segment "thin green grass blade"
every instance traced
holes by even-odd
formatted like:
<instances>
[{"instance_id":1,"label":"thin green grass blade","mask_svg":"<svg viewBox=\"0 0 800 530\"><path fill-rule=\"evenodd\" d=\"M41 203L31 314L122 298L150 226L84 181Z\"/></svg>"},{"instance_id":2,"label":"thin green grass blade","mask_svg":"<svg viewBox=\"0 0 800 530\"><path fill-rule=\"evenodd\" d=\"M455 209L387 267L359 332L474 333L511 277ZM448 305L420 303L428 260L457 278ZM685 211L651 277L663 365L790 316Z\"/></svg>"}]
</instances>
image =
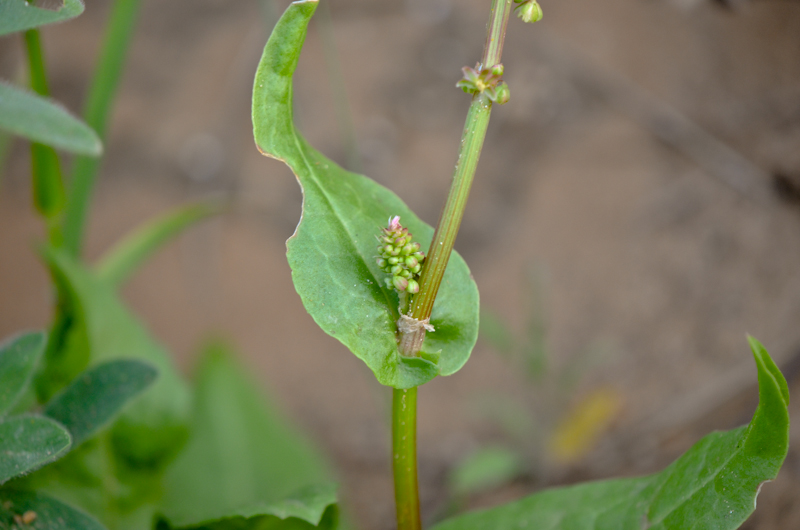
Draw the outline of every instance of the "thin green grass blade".
<instances>
[{"instance_id":1,"label":"thin green grass blade","mask_svg":"<svg viewBox=\"0 0 800 530\"><path fill-rule=\"evenodd\" d=\"M87 124L96 131L101 139L105 139L110 115L138 17L141 0L116 0L113 6L102 47L101 56L87 97L84 115ZM79 256L82 245L86 219L97 173L100 167L100 160L92 157L80 156L75 159L71 175L63 223L64 246L74 256Z\"/></svg>"},{"instance_id":2,"label":"thin green grass blade","mask_svg":"<svg viewBox=\"0 0 800 530\"><path fill-rule=\"evenodd\" d=\"M53 23L60 22L76 17L84 11L84 3L80 0L64 0L63 6L57 10L44 9L31 5L25 0L0 0L0 36L30 29Z\"/></svg>"},{"instance_id":3,"label":"thin green grass blade","mask_svg":"<svg viewBox=\"0 0 800 530\"><path fill-rule=\"evenodd\" d=\"M33 199L34 205L47 222L49 241L57 246L61 241L61 234L58 219L65 202L63 179L59 158L53 147L35 142L31 146L31 160ZM30 29L24 32L24 38L29 67L30 87L38 96L49 97L49 90L39 29ZM26 116L30 114L28 109Z\"/></svg>"},{"instance_id":4,"label":"thin green grass blade","mask_svg":"<svg viewBox=\"0 0 800 530\"><path fill-rule=\"evenodd\" d=\"M42 332L32 332L15 336L0 344L0 418L4 415L15 405L30 383L36 368L44 350L46 342L46 335Z\"/></svg>"},{"instance_id":5,"label":"thin green grass blade","mask_svg":"<svg viewBox=\"0 0 800 530\"><path fill-rule=\"evenodd\" d=\"M101 258L96 268L97 275L103 280L112 285L119 286L149 257L163 245L192 225L208 217L223 211L222 205L215 202L203 202L186 205L182 205L154 219L139 227L119 241Z\"/></svg>"},{"instance_id":6,"label":"thin green grass blade","mask_svg":"<svg viewBox=\"0 0 800 530\"><path fill-rule=\"evenodd\" d=\"M48 221L53 220L59 215L63 208L65 201L65 197L60 163L57 153L52 147L37 143L31 143L31 164L33 196L33 203L38 212ZM57 235L55 241L51 238L51 242L57 243Z\"/></svg>"}]
</instances>

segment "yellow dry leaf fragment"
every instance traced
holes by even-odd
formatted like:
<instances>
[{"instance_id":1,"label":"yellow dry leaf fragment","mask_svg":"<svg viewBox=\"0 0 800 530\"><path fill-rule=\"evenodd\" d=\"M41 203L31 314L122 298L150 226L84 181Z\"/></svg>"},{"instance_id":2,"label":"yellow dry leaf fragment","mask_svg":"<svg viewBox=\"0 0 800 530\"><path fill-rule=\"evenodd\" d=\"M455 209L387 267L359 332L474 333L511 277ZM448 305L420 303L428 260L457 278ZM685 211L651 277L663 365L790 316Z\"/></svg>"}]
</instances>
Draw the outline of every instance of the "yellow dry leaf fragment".
<instances>
[{"instance_id":1,"label":"yellow dry leaf fragment","mask_svg":"<svg viewBox=\"0 0 800 530\"><path fill-rule=\"evenodd\" d=\"M574 408L561 420L549 438L547 446L550 457L555 461L561 464L568 464L578 461L592 449L602 434L606 432L621 409L622 399L619 392L611 388L601 388L592 392L578 402Z\"/></svg>"}]
</instances>

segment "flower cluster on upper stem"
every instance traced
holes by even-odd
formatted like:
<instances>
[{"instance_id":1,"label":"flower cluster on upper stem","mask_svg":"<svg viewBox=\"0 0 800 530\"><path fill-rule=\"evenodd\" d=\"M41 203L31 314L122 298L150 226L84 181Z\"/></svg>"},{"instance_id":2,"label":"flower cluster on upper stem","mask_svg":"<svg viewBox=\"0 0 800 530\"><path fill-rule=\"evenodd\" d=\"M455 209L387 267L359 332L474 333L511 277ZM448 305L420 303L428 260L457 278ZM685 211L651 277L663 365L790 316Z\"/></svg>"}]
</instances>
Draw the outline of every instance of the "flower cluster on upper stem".
<instances>
[{"instance_id":1,"label":"flower cluster on upper stem","mask_svg":"<svg viewBox=\"0 0 800 530\"><path fill-rule=\"evenodd\" d=\"M425 256L420 250L420 244L412 241L412 235L399 222L399 215L389 219L388 227L383 229L378 237L379 243L378 250L379 254L376 258L377 263L381 270L393 276L385 279L386 287L390 289L394 288L399 292L417 293L419 289L418 279Z\"/></svg>"},{"instance_id":2,"label":"flower cluster on upper stem","mask_svg":"<svg viewBox=\"0 0 800 530\"><path fill-rule=\"evenodd\" d=\"M543 12L536 0L513 0L518 4L515 9L518 17L526 23L533 23L541 20L543 16Z\"/></svg>"},{"instance_id":3,"label":"flower cluster on upper stem","mask_svg":"<svg viewBox=\"0 0 800 530\"><path fill-rule=\"evenodd\" d=\"M465 67L462 68L463 78L457 82L456 86L465 92L473 94L484 93L491 101L502 105L508 101L510 97L510 92L508 86L502 79L504 68L502 64L498 64L491 67L482 68L480 64L476 64L475 68Z\"/></svg>"}]
</instances>

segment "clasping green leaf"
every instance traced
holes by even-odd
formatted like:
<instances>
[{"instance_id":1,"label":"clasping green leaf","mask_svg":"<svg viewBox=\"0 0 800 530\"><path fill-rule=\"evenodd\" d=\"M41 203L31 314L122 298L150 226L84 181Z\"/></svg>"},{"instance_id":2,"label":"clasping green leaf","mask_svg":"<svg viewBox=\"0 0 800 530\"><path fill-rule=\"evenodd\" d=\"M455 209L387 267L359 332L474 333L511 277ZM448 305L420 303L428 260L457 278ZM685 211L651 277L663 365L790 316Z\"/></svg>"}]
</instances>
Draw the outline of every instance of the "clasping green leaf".
<instances>
[{"instance_id":1,"label":"clasping green leaf","mask_svg":"<svg viewBox=\"0 0 800 530\"><path fill-rule=\"evenodd\" d=\"M396 336L399 300L396 292L385 285L386 275L376 263L375 237L390 217L399 215L425 251L430 245L434 229L417 217L393 192L364 176L345 171L311 147L295 128L292 113L292 79L306 35L307 25L317 6L314 0L292 2L277 24L264 50L255 78L252 110L255 142L262 153L286 163L295 173L303 192L303 214L295 233L287 242L287 254L295 287L309 313L323 330L338 339L371 368L380 383L398 388L417 386L439 375L450 375L459 370L468 359L477 338L478 324L478 292L465 261L455 252L451 258L429 322L437 330L427 334L423 349L428 352L440 352L438 365L424 358L402 358L397 349Z\"/></svg>"}]
</instances>

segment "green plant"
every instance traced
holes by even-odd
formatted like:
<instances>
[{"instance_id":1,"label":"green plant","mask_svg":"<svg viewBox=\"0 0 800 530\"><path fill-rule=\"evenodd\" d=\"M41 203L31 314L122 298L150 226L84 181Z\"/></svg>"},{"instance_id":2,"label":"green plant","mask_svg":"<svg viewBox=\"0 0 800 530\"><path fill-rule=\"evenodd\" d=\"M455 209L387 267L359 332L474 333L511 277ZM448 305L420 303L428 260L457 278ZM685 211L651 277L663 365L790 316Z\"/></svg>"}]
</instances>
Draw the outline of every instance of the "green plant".
<instances>
[{"instance_id":1,"label":"green plant","mask_svg":"<svg viewBox=\"0 0 800 530\"><path fill-rule=\"evenodd\" d=\"M120 300L116 290L142 261L178 232L221 209L213 203L184 206L133 232L93 265L81 258L85 220L98 167L99 150L135 20L139 0L116 0L86 108L86 126L42 96L49 91L37 27L79 15L84 8L80 0L67 0L59 11L42 10L21 0L0 0L0 35L24 30L33 95L10 85L0 85L0 127L31 139L34 205L47 227L47 241L39 251L51 274L57 297L50 333L25 333L0 344L0 499L0 528L114 529L332 529L342 526L329 468L313 447L276 413L237 364L229 346L216 340L207 345L192 383L178 373L165 349L155 341ZM360 175L346 172L312 148L293 126L291 81L317 0L292 3L273 30L256 73L253 98L254 134L259 150L290 165L304 192L304 212L296 232L287 245L294 283L309 313L325 331L339 339L374 372L378 382L393 388L393 461L399 530L421 528L417 487L416 440L417 387L440 375L453 375L467 362L478 334L478 290L463 259L452 251L493 106L510 100L500 60L512 0L494 0L484 55L476 68L465 68L461 88L472 96L452 188L436 231L419 219L393 192ZM547 491L500 508L446 520L434 528L692 528L736 528L752 511L761 484L775 476L788 450L788 386L762 346L751 338L759 378L760 402L750 426L706 437L665 471L648 477L600 482ZM526 22L542 18L535 0L518 0L517 13ZM62 179L61 161L54 147L79 154L68 181Z\"/></svg>"},{"instance_id":2,"label":"green plant","mask_svg":"<svg viewBox=\"0 0 800 530\"><path fill-rule=\"evenodd\" d=\"M37 8L21 0L0 0L0 35L24 30L31 85L38 96L12 85L0 84L0 127L31 140L33 201L47 228L47 242L40 246L40 254L51 274L57 298L50 335L41 332L21 335L0 345L0 523L0 528L39 528L71 530L252 527L289 528L332 528L339 520L329 468L313 447L275 412L235 360L232 348L219 341L208 344L192 385L175 369L170 357L120 301L116 291L145 259L185 228L223 209L216 200L180 206L130 233L91 266L80 259L84 228L106 125L136 18L139 0L119 0L114 4L105 43L86 105L86 125L43 96L47 91L46 71L37 27L79 15L84 10L80 0L67 0L58 12ZM61 160L54 148L76 153L70 180L62 180Z\"/></svg>"},{"instance_id":3,"label":"green plant","mask_svg":"<svg viewBox=\"0 0 800 530\"><path fill-rule=\"evenodd\" d=\"M316 0L301 0L290 5L276 26L264 50L254 83L253 116L255 142L263 154L283 161L294 171L304 193L303 215L294 235L287 242L287 255L296 289L306 308L322 329L342 342L371 368L380 383L393 387L393 455L398 530L421 529L416 470L416 387L439 375L453 375L468 359L477 335L478 294L464 261L452 250L478 160L493 103L503 104L510 98L500 61L512 0L493 0L484 56L475 68L465 67L459 86L472 97L450 192L435 231L418 219L393 192L360 175L346 172L311 147L294 127L292 115L292 78L306 34L307 25L317 6ZM761 402L749 427L706 437L664 472L643 478L601 482L543 492L510 505L445 521L435 528L737 528L753 510L760 484L775 477L788 449L788 389L785 381L759 342L750 339L758 370ZM419 278L404 278L405 269L387 261L399 245L390 245L375 258L374 237L389 217L388 231L396 231L397 215L427 251ZM532 22L541 19L541 10L534 0L517 1L519 18ZM406 289L412 279L419 284L416 294Z\"/></svg>"},{"instance_id":4,"label":"green plant","mask_svg":"<svg viewBox=\"0 0 800 530\"><path fill-rule=\"evenodd\" d=\"M20 403L27 392L44 350L46 338L43 332L24 334L10 339L0 345L0 379L3 383L0 398L0 449L4 457L0 465L0 485L63 458L93 438L101 428L110 423L126 403L144 391L155 379L157 371L152 365L134 360L111 360L86 370L47 403L40 413L25 413ZM34 493L17 488L15 482L0 489L0 523L9 527L32 523L41 528L102 528L95 520L43 493Z\"/></svg>"}]
</instances>

